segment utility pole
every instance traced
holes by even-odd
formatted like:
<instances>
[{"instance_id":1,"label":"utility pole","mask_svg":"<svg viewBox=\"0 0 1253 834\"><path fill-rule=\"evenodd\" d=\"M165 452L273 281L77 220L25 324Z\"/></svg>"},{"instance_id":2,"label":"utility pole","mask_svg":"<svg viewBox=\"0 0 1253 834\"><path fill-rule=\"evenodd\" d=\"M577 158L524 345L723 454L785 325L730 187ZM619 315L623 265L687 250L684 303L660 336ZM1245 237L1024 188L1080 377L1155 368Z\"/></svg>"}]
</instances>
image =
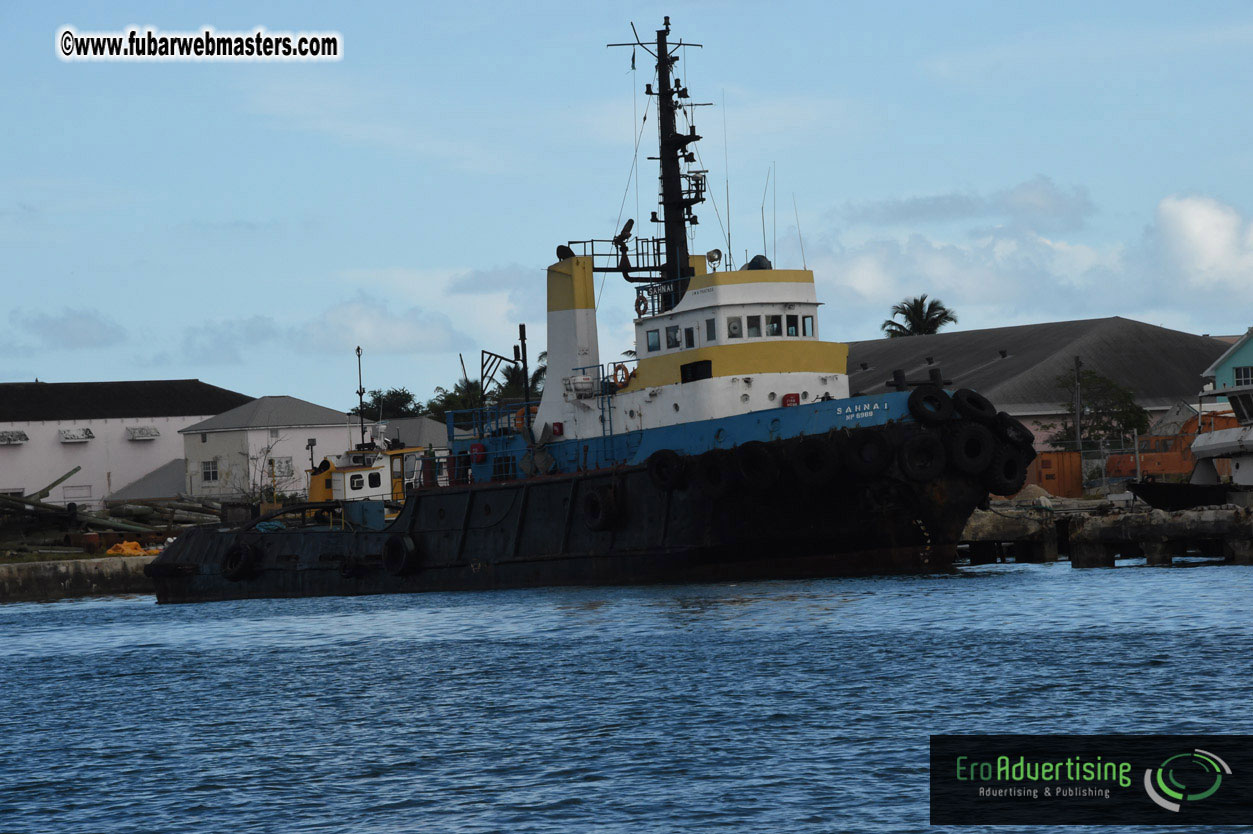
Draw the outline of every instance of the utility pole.
<instances>
[{"instance_id":1,"label":"utility pole","mask_svg":"<svg viewBox=\"0 0 1253 834\"><path fill-rule=\"evenodd\" d=\"M1082 410L1081 383L1081 371L1083 364L1079 356L1074 356L1075 385L1075 438L1078 451L1082 454L1081 414Z\"/></svg>"}]
</instances>

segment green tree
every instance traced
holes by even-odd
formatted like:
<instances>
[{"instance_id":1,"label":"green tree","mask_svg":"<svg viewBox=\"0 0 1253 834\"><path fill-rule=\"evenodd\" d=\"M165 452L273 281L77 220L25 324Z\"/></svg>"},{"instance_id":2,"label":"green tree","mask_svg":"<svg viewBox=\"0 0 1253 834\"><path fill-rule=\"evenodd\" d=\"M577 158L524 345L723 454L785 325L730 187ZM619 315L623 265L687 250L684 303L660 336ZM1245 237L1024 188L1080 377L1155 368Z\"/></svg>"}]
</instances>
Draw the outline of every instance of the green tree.
<instances>
[{"instance_id":1,"label":"green tree","mask_svg":"<svg viewBox=\"0 0 1253 834\"><path fill-rule=\"evenodd\" d=\"M1098 449L1103 442L1107 447L1120 447L1133 432L1146 433L1149 427L1149 415L1135 400L1135 395L1131 390L1094 371L1085 369L1080 372L1078 382L1082 412L1080 424L1084 449ZM1073 449L1075 437L1076 376L1069 371L1057 376L1056 386L1066 399L1058 405L1066 411L1057 423L1041 423L1041 431L1050 432L1045 440L1055 447Z\"/></svg>"},{"instance_id":2,"label":"green tree","mask_svg":"<svg viewBox=\"0 0 1253 834\"><path fill-rule=\"evenodd\" d=\"M462 378L450 390L440 386L435 389L433 398L424 405L424 413L428 416L439 421L444 422L447 411L456 411L480 408L483 401L480 381Z\"/></svg>"},{"instance_id":3,"label":"green tree","mask_svg":"<svg viewBox=\"0 0 1253 834\"><path fill-rule=\"evenodd\" d=\"M914 298L905 299L891 308L892 318L885 320L881 326L882 331L891 338L916 335L927 335L937 333L944 325L957 323L957 314L948 308L938 299L928 300L928 295L924 294ZM903 321L896 321L898 317Z\"/></svg>"},{"instance_id":4,"label":"green tree","mask_svg":"<svg viewBox=\"0 0 1253 834\"><path fill-rule=\"evenodd\" d=\"M415 396L405 388L392 388L385 391L378 389L369 391L364 406L364 416L368 419L373 420L420 416L425 413L423 405L415 400ZM357 405L349 413L355 416L361 413L361 406Z\"/></svg>"},{"instance_id":5,"label":"green tree","mask_svg":"<svg viewBox=\"0 0 1253 834\"><path fill-rule=\"evenodd\" d=\"M524 374L521 364L506 364L501 370L501 378L489 393L489 401L496 403L521 402L526 394L523 383ZM542 364L532 372L529 396L532 401L536 400L542 391L543 380L546 369Z\"/></svg>"}]
</instances>

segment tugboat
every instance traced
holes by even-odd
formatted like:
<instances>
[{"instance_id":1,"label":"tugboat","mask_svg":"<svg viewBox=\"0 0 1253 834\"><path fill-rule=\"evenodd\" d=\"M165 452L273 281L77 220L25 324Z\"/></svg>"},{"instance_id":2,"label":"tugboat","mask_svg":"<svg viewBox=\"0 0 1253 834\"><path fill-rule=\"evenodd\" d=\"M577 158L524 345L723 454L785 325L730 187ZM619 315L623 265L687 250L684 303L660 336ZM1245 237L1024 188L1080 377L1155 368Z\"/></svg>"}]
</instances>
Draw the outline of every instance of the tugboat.
<instances>
[{"instance_id":1,"label":"tugboat","mask_svg":"<svg viewBox=\"0 0 1253 834\"><path fill-rule=\"evenodd\" d=\"M893 371L891 394L849 396L846 345L820 340L813 272L776 268L762 255L742 268L718 270L721 252L690 256L687 233L705 196L705 171L693 169L696 129L677 130L678 114L692 124L688 91L673 73L683 41L671 43L668 17L653 43L633 42L657 57L655 97L659 123L660 207L653 217L664 236L631 240L632 220L611 240L572 241L557 248L557 262L547 269L548 382L538 400L448 414L447 477L412 490L393 521L368 511L369 501L320 501L289 507L233 530L213 525L190 529L147 567L161 602L570 585L716 581L949 570L966 518L991 493L1009 495L1021 490L1035 441L1029 430L973 390L946 391L942 371L915 381ZM636 285L636 361L602 363L597 336L594 276L615 272ZM525 328L516 355L526 367Z\"/></svg>"}]
</instances>

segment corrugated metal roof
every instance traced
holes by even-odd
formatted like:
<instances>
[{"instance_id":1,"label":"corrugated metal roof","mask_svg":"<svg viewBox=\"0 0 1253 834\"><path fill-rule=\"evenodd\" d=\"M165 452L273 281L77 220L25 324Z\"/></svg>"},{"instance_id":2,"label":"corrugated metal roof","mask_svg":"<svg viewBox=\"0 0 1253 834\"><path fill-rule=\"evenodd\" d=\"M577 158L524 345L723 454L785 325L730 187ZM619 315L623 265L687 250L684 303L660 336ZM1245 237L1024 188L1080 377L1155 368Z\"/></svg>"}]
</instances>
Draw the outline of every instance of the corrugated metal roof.
<instances>
[{"instance_id":1,"label":"corrugated metal roof","mask_svg":"<svg viewBox=\"0 0 1253 834\"><path fill-rule=\"evenodd\" d=\"M1216 339L1160 327L1120 317L1112 317L944 333L849 343L850 391L868 394L885 392L893 369L902 369L910 380L925 378L932 367L939 367L955 387L973 388L991 399L998 407L1017 414L1040 414L1056 411L1066 394L1055 384L1060 375L1073 372L1074 356L1080 356L1086 370L1094 371L1133 391L1142 407L1156 409L1195 399L1202 383L1200 374L1230 346Z\"/></svg>"},{"instance_id":2,"label":"corrugated metal roof","mask_svg":"<svg viewBox=\"0 0 1253 834\"><path fill-rule=\"evenodd\" d=\"M346 424L347 414L290 396L276 396L264 396L181 430L182 433L205 432L258 428L297 426L338 426Z\"/></svg>"},{"instance_id":3,"label":"corrugated metal roof","mask_svg":"<svg viewBox=\"0 0 1253 834\"><path fill-rule=\"evenodd\" d=\"M194 379L174 380L54 383L40 382L0 383L0 422L15 422L213 415L235 408L251 400L247 395L210 385Z\"/></svg>"}]
</instances>

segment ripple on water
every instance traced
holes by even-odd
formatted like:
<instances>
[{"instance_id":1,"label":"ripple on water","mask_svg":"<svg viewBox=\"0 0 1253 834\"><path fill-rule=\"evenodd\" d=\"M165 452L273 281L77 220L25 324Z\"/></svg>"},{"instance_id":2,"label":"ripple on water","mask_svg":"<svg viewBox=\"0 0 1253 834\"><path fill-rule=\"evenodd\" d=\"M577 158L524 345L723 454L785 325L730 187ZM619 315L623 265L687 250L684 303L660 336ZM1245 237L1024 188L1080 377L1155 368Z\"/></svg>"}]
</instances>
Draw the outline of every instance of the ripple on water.
<instances>
[{"instance_id":1,"label":"ripple on water","mask_svg":"<svg viewBox=\"0 0 1253 834\"><path fill-rule=\"evenodd\" d=\"M1074 571L1065 565L991 565L943 576L627 588L597 588L157 606L148 597L0 607L0 831L46 831L54 819L59 830L300 831L761 831L921 831L927 829L927 736L942 732L1253 732L1244 702L1251 643L1247 605L1253 580L1247 569Z\"/></svg>"}]
</instances>

